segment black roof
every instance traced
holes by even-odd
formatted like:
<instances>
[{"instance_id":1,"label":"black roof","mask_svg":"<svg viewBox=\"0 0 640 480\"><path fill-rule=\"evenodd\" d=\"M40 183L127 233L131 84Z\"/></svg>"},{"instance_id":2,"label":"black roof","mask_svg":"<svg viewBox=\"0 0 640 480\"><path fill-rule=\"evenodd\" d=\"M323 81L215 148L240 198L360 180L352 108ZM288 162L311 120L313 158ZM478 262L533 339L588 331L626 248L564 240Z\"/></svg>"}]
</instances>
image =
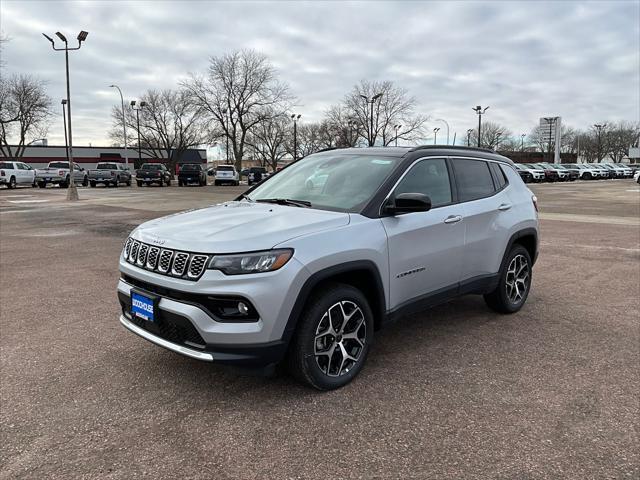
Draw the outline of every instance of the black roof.
<instances>
[{"instance_id":1,"label":"black roof","mask_svg":"<svg viewBox=\"0 0 640 480\"><path fill-rule=\"evenodd\" d=\"M482 158L499 161L510 164L515 163L510 159L498 154L489 149L462 146L442 145L421 145L423 146L372 147L336 148L323 150L320 152L338 152L342 154L361 154L363 151L369 154L376 154L380 155L402 157L410 153L419 152L423 152L430 156L442 155L443 156L455 156L464 153Z\"/></svg>"}]
</instances>

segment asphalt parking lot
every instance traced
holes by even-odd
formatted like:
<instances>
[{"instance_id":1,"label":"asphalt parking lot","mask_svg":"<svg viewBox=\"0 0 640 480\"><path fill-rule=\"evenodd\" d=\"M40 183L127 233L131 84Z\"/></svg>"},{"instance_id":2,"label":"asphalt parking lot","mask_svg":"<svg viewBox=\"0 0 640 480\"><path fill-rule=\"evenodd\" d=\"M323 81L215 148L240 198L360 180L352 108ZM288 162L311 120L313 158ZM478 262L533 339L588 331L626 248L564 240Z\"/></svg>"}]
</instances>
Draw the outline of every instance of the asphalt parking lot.
<instances>
[{"instance_id":1,"label":"asphalt parking lot","mask_svg":"<svg viewBox=\"0 0 640 480\"><path fill-rule=\"evenodd\" d=\"M640 413L640 186L631 180L532 185L541 206L541 247L530 297L521 313L500 317L487 309L481 297L465 297L406 319L379 333L364 370L353 383L340 390L322 394L299 385L285 374L270 378L252 376L182 357L146 342L120 327L116 294L118 256L128 232L140 222L169 213L230 199L247 187L80 188L81 202L66 204L64 189L0 190L0 417L1 439L0 478L214 478L218 479L343 478L511 478L640 478L640 442L638 432Z\"/></svg>"}]
</instances>

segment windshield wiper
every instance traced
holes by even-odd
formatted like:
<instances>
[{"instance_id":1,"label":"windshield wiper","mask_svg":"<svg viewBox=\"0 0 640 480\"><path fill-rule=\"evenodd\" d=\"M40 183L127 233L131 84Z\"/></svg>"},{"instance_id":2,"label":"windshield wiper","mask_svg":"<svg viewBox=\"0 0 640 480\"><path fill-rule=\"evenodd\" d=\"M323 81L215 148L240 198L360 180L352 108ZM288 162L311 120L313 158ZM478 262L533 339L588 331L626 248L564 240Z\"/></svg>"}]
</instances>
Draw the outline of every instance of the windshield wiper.
<instances>
[{"instance_id":1,"label":"windshield wiper","mask_svg":"<svg viewBox=\"0 0 640 480\"><path fill-rule=\"evenodd\" d=\"M266 199L257 199L256 202L273 203L280 205L285 205L292 206L303 207L307 208L312 206L311 202L300 200L281 198L268 198Z\"/></svg>"},{"instance_id":2,"label":"windshield wiper","mask_svg":"<svg viewBox=\"0 0 640 480\"><path fill-rule=\"evenodd\" d=\"M254 202L254 200L250 198L247 194L243 193L240 195L240 199L245 199L249 202Z\"/></svg>"}]
</instances>

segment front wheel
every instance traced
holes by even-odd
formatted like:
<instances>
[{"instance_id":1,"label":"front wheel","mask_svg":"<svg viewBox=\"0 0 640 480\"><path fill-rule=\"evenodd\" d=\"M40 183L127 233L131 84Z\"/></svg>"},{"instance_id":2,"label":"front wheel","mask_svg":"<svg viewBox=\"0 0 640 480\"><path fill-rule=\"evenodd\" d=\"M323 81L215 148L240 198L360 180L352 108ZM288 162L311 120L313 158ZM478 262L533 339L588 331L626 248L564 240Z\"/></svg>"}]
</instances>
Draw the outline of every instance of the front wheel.
<instances>
[{"instance_id":1,"label":"front wheel","mask_svg":"<svg viewBox=\"0 0 640 480\"><path fill-rule=\"evenodd\" d=\"M91 181L90 183L90 187L95 188L97 184L95 181Z\"/></svg>"},{"instance_id":2,"label":"front wheel","mask_svg":"<svg viewBox=\"0 0 640 480\"><path fill-rule=\"evenodd\" d=\"M142 187L143 184L142 181L136 181L136 183L138 187Z\"/></svg>"},{"instance_id":3,"label":"front wheel","mask_svg":"<svg viewBox=\"0 0 640 480\"><path fill-rule=\"evenodd\" d=\"M86 175L83 179L82 185L83 187L87 187L89 185L89 181L87 176Z\"/></svg>"},{"instance_id":4,"label":"front wheel","mask_svg":"<svg viewBox=\"0 0 640 480\"><path fill-rule=\"evenodd\" d=\"M305 306L305 310L300 319L288 355L289 370L296 379L319 390L332 390L348 384L363 368L373 337L373 314L366 298L360 290L345 284L330 284L313 294Z\"/></svg>"},{"instance_id":5,"label":"front wheel","mask_svg":"<svg viewBox=\"0 0 640 480\"><path fill-rule=\"evenodd\" d=\"M164 180L161 178L159 182L159 186L162 187L164 186Z\"/></svg>"},{"instance_id":6,"label":"front wheel","mask_svg":"<svg viewBox=\"0 0 640 480\"><path fill-rule=\"evenodd\" d=\"M491 292L483 296L485 301L489 307L498 312L503 313L514 313L521 309L527 299L531 284L532 276L532 262L528 251L521 245L514 245L510 251L504 262L497 287Z\"/></svg>"}]
</instances>

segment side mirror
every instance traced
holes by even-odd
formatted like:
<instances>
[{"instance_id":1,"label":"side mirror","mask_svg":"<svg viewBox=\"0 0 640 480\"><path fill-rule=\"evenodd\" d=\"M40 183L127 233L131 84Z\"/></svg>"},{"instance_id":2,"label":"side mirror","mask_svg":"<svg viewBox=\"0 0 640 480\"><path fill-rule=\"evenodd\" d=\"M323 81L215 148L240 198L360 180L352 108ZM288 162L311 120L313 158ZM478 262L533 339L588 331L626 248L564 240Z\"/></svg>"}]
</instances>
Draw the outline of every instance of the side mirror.
<instances>
[{"instance_id":1,"label":"side mirror","mask_svg":"<svg viewBox=\"0 0 640 480\"><path fill-rule=\"evenodd\" d=\"M417 212L425 212L431 209L431 201L430 197L421 193L401 193L394 198L396 199L390 199L388 203L383 207L383 212L390 215L394 215Z\"/></svg>"}]
</instances>

